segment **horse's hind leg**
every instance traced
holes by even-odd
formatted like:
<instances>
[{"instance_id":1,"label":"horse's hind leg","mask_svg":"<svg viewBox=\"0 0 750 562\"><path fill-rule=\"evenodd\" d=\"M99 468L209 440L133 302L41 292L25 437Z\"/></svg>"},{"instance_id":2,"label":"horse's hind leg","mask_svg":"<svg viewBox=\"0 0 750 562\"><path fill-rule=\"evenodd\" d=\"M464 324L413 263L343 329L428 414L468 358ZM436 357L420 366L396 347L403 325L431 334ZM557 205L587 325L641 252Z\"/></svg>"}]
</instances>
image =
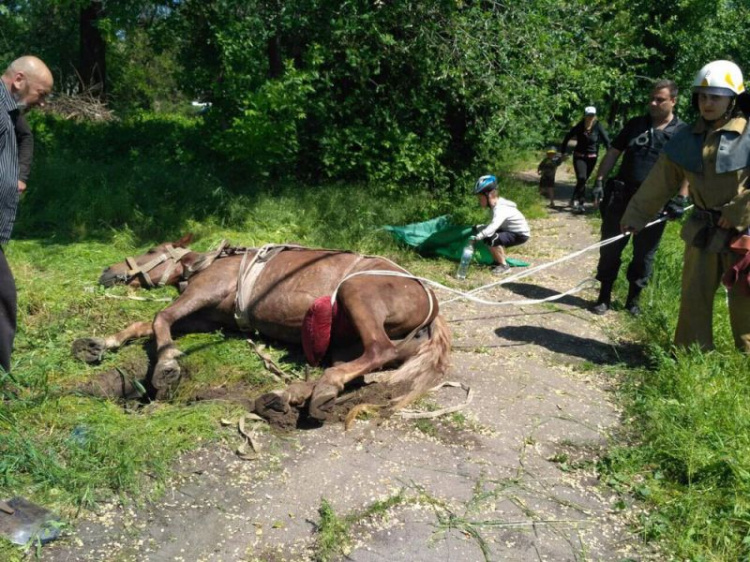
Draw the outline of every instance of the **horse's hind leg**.
<instances>
[{"instance_id":1,"label":"horse's hind leg","mask_svg":"<svg viewBox=\"0 0 750 562\"><path fill-rule=\"evenodd\" d=\"M386 333L384 328L385 314L374 307L357 299L354 304L347 302L347 306L351 320L360 336L364 349L363 354L355 360L337 365L326 370L315 386L310 402L309 411L310 415L317 419L325 419L333 408L337 396L348 382L360 376L378 369L398 358L398 352Z\"/></svg>"},{"instance_id":2,"label":"horse's hind leg","mask_svg":"<svg viewBox=\"0 0 750 562\"><path fill-rule=\"evenodd\" d=\"M115 334L102 338L81 338L74 341L72 345L72 352L75 357L90 364L99 363L103 355L106 351L118 349L127 342L131 340L143 337L152 337L153 331L151 322L136 322L125 329Z\"/></svg>"}]
</instances>

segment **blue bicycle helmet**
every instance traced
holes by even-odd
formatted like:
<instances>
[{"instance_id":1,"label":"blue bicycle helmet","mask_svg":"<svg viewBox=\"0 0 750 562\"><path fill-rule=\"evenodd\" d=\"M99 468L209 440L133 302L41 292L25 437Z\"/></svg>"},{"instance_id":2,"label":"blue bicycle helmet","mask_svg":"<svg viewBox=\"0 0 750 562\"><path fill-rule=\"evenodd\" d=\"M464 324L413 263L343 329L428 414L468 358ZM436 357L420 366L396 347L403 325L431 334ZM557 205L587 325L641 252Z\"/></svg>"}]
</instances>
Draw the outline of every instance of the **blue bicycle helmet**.
<instances>
[{"instance_id":1,"label":"blue bicycle helmet","mask_svg":"<svg viewBox=\"0 0 750 562\"><path fill-rule=\"evenodd\" d=\"M483 175L476 183L474 189L474 194L485 194L489 192L497 189L497 181L495 175Z\"/></svg>"}]
</instances>

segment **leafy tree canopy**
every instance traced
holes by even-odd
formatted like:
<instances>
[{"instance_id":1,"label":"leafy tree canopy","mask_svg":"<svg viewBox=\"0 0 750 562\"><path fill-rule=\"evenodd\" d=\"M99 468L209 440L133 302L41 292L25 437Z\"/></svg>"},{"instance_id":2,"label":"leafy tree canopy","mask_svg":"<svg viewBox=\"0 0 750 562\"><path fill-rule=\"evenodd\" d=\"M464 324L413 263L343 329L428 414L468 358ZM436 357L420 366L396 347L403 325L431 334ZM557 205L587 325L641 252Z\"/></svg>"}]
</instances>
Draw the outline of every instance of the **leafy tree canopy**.
<instances>
[{"instance_id":1,"label":"leafy tree canopy","mask_svg":"<svg viewBox=\"0 0 750 562\"><path fill-rule=\"evenodd\" d=\"M670 76L687 92L694 72L711 59L726 58L742 63L750 61L750 46L741 33L750 23L750 6L742 0L681 0L675 3L653 3L647 0L582 0L474 1L350 0L343 2L312 0L29 0L0 3L0 51L7 62L28 51L45 58L55 74L59 90L74 92L87 72L82 13L94 9L91 26L105 48L99 66L106 67L107 101L123 116L139 111L173 111L191 99L212 103L204 125L207 142L215 157L224 159L256 178L294 176L312 179L413 181L431 185L450 185L462 173L500 164L508 151L544 146L580 118L582 106L593 104L613 129L641 110L651 81ZM682 100L681 110L688 112L687 99Z\"/></svg>"}]
</instances>

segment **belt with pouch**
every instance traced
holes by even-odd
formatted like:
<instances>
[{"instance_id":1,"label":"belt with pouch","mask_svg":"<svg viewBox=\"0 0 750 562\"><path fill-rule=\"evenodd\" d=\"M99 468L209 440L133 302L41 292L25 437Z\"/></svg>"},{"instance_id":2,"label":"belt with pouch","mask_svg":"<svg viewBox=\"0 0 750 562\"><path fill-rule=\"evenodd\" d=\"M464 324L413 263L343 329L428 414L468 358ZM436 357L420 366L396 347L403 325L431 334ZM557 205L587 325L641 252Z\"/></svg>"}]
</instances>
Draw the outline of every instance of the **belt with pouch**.
<instances>
[{"instance_id":1,"label":"belt with pouch","mask_svg":"<svg viewBox=\"0 0 750 562\"><path fill-rule=\"evenodd\" d=\"M718 226L718 222L721 217L720 211L702 209L696 206L684 224L681 231L681 238L687 243L695 247L711 253L725 253L730 251L728 246L731 239L735 233L732 229L725 229Z\"/></svg>"}]
</instances>

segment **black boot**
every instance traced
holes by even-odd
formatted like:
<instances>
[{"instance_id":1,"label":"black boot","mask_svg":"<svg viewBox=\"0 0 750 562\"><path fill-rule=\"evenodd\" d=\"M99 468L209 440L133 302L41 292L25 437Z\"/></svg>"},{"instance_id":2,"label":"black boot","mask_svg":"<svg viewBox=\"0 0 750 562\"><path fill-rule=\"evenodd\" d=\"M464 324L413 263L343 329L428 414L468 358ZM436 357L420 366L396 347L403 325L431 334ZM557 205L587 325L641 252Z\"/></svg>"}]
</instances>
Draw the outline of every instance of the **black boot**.
<instances>
[{"instance_id":1,"label":"black boot","mask_svg":"<svg viewBox=\"0 0 750 562\"><path fill-rule=\"evenodd\" d=\"M591 308L591 312L598 315L604 315L611 308L611 294L613 286L613 282L601 282L600 291L596 304Z\"/></svg>"},{"instance_id":2,"label":"black boot","mask_svg":"<svg viewBox=\"0 0 750 562\"><path fill-rule=\"evenodd\" d=\"M625 306L626 310L633 316L638 316L641 314L641 310L639 306L639 301L640 295L643 289L636 285L630 284L629 290Z\"/></svg>"}]
</instances>

